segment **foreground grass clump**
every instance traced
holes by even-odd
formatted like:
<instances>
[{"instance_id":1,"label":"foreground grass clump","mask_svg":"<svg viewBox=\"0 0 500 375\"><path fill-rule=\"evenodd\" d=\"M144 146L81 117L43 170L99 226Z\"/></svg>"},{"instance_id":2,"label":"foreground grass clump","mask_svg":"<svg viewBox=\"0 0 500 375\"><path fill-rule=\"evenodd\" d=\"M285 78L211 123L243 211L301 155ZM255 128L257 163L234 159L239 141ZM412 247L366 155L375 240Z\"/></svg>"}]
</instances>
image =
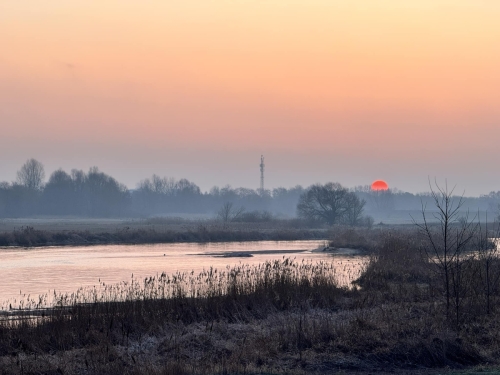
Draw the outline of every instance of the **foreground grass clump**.
<instances>
[{"instance_id":1,"label":"foreground grass clump","mask_svg":"<svg viewBox=\"0 0 500 375\"><path fill-rule=\"evenodd\" d=\"M332 248L348 248L360 250L367 253L374 253L378 252L388 236L393 236L404 237L416 241L417 237L414 226L406 226L402 225L396 226L386 226L374 228L370 228L346 226L333 226L328 232L329 246Z\"/></svg>"},{"instance_id":2,"label":"foreground grass clump","mask_svg":"<svg viewBox=\"0 0 500 375\"><path fill-rule=\"evenodd\" d=\"M334 372L368 372L379 371L400 373L408 371L423 373L435 368L469 369L473 366L496 366L500 357L500 289L496 281L500 276L500 259L472 256L462 259L467 288L460 291L460 322L447 315L445 291L439 268L421 255L421 237L404 232L387 233L380 237L370 262L352 289L338 286L340 277L332 263L298 263L286 258L252 267L243 265L223 270L209 269L197 275L192 273L164 274L142 280L133 280L117 285L100 285L65 295L45 296L37 300L26 300L12 305L11 314L0 319L0 367L4 373L187 374L326 374ZM487 259L491 283L485 284L485 259Z\"/></svg>"},{"instance_id":3,"label":"foreground grass clump","mask_svg":"<svg viewBox=\"0 0 500 375\"><path fill-rule=\"evenodd\" d=\"M379 234L379 243L371 255L371 259L363 274L355 283L365 288L383 290L388 290L393 286L406 286L410 284L424 286L428 286L433 276L433 271L432 267L422 254L420 248L420 243L417 236L408 236L407 233L396 233L387 232Z\"/></svg>"}]
</instances>

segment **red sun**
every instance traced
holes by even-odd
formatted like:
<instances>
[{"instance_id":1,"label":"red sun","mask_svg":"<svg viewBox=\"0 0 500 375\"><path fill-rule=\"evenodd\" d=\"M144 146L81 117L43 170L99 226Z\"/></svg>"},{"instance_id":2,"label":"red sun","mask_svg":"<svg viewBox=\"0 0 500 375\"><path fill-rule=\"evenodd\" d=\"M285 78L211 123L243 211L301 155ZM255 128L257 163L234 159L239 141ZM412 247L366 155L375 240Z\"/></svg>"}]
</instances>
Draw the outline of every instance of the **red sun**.
<instances>
[{"instance_id":1,"label":"red sun","mask_svg":"<svg viewBox=\"0 0 500 375\"><path fill-rule=\"evenodd\" d=\"M387 183L383 180L377 180L372 183L371 188L372 191L385 191L389 189L389 187Z\"/></svg>"}]
</instances>

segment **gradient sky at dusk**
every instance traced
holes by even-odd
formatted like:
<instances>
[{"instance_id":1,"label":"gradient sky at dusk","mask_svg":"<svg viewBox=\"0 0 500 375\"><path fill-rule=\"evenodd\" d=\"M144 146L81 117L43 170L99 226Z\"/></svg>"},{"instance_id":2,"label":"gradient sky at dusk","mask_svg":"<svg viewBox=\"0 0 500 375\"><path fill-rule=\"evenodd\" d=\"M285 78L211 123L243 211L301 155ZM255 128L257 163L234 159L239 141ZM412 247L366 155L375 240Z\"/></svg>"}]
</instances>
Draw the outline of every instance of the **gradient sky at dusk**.
<instances>
[{"instance_id":1,"label":"gradient sky at dusk","mask_svg":"<svg viewBox=\"0 0 500 375\"><path fill-rule=\"evenodd\" d=\"M0 180L14 181L16 170L31 156L44 163L48 175L58 167L86 169L94 165L131 187L153 173L177 178L186 177L206 190L215 184L258 188L260 154L266 156L266 188L335 181L350 187L369 184L376 179L385 179L391 187L413 192L428 191L428 177L446 179L470 196L500 189L499 157L500 117L500 2L495 0L185 0L181 1L139 0L0 0Z\"/></svg>"}]
</instances>

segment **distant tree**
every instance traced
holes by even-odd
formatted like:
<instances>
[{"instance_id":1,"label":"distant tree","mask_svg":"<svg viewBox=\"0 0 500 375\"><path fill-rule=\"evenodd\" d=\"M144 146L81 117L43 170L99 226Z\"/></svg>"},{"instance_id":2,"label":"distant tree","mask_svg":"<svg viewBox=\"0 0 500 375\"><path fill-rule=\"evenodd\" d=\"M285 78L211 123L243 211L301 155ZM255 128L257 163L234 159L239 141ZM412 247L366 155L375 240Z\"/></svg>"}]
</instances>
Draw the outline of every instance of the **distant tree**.
<instances>
[{"instance_id":1,"label":"distant tree","mask_svg":"<svg viewBox=\"0 0 500 375\"><path fill-rule=\"evenodd\" d=\"M86 215L101 217L120 215L127 210L130 196L127 187L117 181L112 177L102 172L96 167L91 167L84 180L83 195L86 202Z\"/></svg>"},{"instance_id":2,"label":"distant tree","mask_svg":"<svg viewBox=\"0 0 500 375\"><path fill-rule=\"evenodd\" d=\"M371 226L366 224L366 221L363 221L363 212L365 204L365 201L360 199L355 193L349 192L345 197L345 202L346 208L343 216L340 220L342 224L354 226L364 225Z\"/></svg>"},{"instance_id":3,"label":"distant tree","mask_svg":"<svg viewBox=\"0 0 500 375\"><path fill-rule=\"evenodd\" d=\"M367 211L378 212L389 212L395 210L395 205L394 192L392 189L384 190L373 190L370 185L364 185L360 186L356 186L353 190L359 198L367 202L366 207Z\"/></svg>"},{"instance_id":4,"label":"distant tree","mask_svg":"<svg viewBox=\"0 0 500 375\"><path fill-rule=\"evenodd\" d=\"M289 215L295 215L297 206L300 197L304 192L305 190L302 186L298 185L289 189L282 187L280 187L273 189L272 194L271 208L274 212Z\"/></svg>"},{"instance_id":5,"label":"distant tree","mask_svg":"<svg viewBox=\"0 0 500 375\"><path fill-rule=\"evenodd\" d=\"M7 182L0 182L0 217L4 217L7 215L8 199L10 187L10 184Z\"/></svg>"},{"instance_id":6,"label":"distant tree","mask_svg":"<svg viewBox=\"0 0 500 375\"><path fill-rule=\"evenodd\" d=\"M201 190L197 185L190 181L184 178L182 179L181 179L175 184L175 188L177 192L177 195L192 196L200 195L201 194Z\"/></svg>"},{"instance_id":7,"label":"distant tree","mask_svg":"<svg viewBox=\"0 0 500 375\"><path fill-rule=\"evenodd\" d=\"M26 162L17 173L17 180L19 184L31 190L40 190L42 189L45 176L45 173L43 164L36 160L32 158L26 161Z\"/></svg>"},{"instance_id":8,"label":"distant tree","mask_svg":"<svg viewBox=\"0 0 500 375\"><path fill-rule=\"evenodd\" d=\"M138 185L137 189L132 193L133 209L137 212L147 213L149 214L154 213L179 212L203 212L204 209L202 204L204 197L199 187L194 183L184 178L177 181L171 177L160 177L155 174L151 177L141 181Z\"/></svg>"},{"instance_id":9,"label":"distant tree","mask_svg":"<svg viewBox=\"0 0 500 375\"><path fill-rule=\"evenodd\" d=\"M174 178L170 178L164 177L162 178L155 174L149 179L145 179L139 183L139 190L149 193L165 195L173 195L175 190L176 182Z\"/></svg>"},{"instance_id":10,"label":"distant tree","mask_svg":"<svg viewBox=\"0 0 500 375\"><path fill-rule=\"evenodd\" d=\"M44 188L43 195L43 204L45 213L53 215L55 214L62 215L78 213L76 208L78 198L75 193L74 188L74 184L71 176L61 169L59 169L52 173Z\"/></svg>"},{"instance_id":11,"label":"distant tree","mask_svg":"<svg viewBox=\"0 0 500 375\"><path fill-rule=\"evenodd\" d=\"M355 193L351 192L347 189L338 183L328 183L324 185L316 184L311 186L306 192L301 195L297 207L298 216L310 220L316 220L324 222L330 225L337 224L342 224L357 225L362 216L364 206L365 202L357 197Z\"/></svg>"},{"instance_id":12,"label":"distant tree","mask_svg":"<svg viewBox=\"0 0 500 375\"><path fill-rule=\"evenodd\" d=\"M235 208L233 203L231 202L225 202L222 207L221 207L217 213L217 215L218 219L225 223L232 221L233 221L239 217L244 213L245 209L244 207L236 208Z\"/></svg>"}]
</instances>

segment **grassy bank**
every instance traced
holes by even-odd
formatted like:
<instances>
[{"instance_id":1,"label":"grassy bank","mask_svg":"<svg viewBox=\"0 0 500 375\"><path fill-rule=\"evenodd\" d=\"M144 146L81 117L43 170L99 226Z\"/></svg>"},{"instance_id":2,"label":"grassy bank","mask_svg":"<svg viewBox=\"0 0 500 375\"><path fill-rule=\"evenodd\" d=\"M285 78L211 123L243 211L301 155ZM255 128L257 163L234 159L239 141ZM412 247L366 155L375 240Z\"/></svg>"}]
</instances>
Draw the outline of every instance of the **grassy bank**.
<instances>
[{"instance_id":1,"label":"grassy bank","mask_svg":"<svg viewBox=\"0 0 500 375\"><path fill-rule=\"evenodd\" d=\"M30 219L8 219L0 220L0 246L11 246L30 247L76 245L129 244L145 244L187 242L220 242L274 240L293 240L326 239L328 229L315 226L297 219L273 219L263 222L230 222L224 223L217 220L191 220L179 218L158 218L127 220L110 219L58 218L34 218Z\"/></svg>"},{"instance_id":2,"label":"grassy bank","mask_svg":"<svg viewBox=\"0 0 500 375\"><path fill-rule=\"evenodd\" d=\"M0 246L40 247L45 246L82 245L113 244L146 244L192 242L219 242L272 240L276 241L297 240L322 239L326 238L325 230L301 229L269 229L265 230L253 229L251 225L244 229L236 229L212 227L200 225L197 227L179 231L175 230L139 229L131 229L127 227L111 232L97 232L73 230L69 231L60 231L38 230L32 227L23 227L10 232L0 233Z\"/></svg>"},{"instance_id":3,"label":"grassy bank","mask_svg":"<svg viewBox=\"0 0 500 375\"><path fill-rule=\"evenodd\" d=\"M329 263L296 263L287 259L253 267L242 265L231 269L206 271L198 275L188 274L166 275L114 285L101 285L66 295L48 296L41 299L17 301L10 307L17 320L5 315L0 322L0 367L5 373L186 374L324 374L339 372L444 373L444 368L455 373L480 366L490 368L500 363L500 319L497 314L500 307L500 261L496 258L467 257L461 264L461 282L451 310L447 310L444 282L439 268L420 254L421 240L405 232L382 235L374 248L372 260L353 288L339 288L337 270ZM485 272L487 263L491 282L487 285ZM14 310L23 306L25 316Z\"/></svg>"}]
</instances>

